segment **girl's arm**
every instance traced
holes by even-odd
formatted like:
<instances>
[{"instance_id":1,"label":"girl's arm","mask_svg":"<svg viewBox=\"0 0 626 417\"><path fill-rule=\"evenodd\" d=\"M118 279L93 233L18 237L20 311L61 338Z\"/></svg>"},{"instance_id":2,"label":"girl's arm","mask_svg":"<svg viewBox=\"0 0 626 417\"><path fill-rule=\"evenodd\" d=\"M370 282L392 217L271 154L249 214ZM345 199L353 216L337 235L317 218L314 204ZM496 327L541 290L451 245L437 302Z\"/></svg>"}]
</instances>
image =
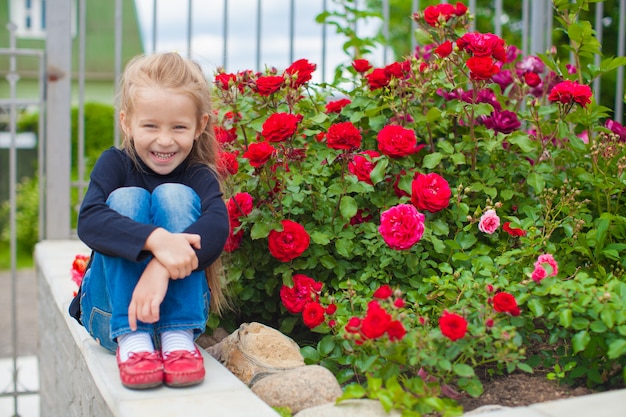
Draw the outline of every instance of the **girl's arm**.
<instances>
[{"instance_id":1,"label":"girl's arm","mask_svg":"<svg viewBox=\"0 0 626 417\"><path fill-rule=\"evenodd\" d=\"M178 233L172 233L162 228L156 228L147 239L143 249L151 252L160 263L169 272L171 279L177 279L184 278L189 275L198 267L198 259L196 253L193 248L198 250L201 249L201 239L198 234Z\"/></svg>"},{"instance_id":2,"label":"girl's arm","mask_svg":"<svg viewBox=\"0 0 626 417\"><path fill-rule=\"evenodd\" d=\"M129 325L132 331L137 330L137 320L147 323L156 323L159 319L160 306L166 294L170 276L168 270L153 257L146 267L134 289L128 311Z\"/></svg>"}]
</instances>

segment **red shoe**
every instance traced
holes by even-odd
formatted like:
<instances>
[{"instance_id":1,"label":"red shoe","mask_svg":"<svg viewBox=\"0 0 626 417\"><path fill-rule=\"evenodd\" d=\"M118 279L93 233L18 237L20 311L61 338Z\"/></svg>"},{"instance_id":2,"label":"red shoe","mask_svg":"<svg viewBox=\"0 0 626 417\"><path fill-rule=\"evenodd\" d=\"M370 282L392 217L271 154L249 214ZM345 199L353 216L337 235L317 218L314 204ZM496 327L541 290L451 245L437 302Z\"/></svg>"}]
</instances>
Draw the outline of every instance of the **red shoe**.
<instances>
[{"instance_id":1,"label":"red shoe","mask_svg":"<svg viewBox=\"0 0 626 417\"><path fill-rule=\"evenodd\" d=\"M203 357L197 348L194 352L184 350L180 350L163 353L164 358L163 363L165 376L164 381L167 386L174 387L185 387L195 385L200 383L204 380L205 372Z\"/></svg>"},{"instance_id":2,"label":"red shoe","mask_svg":"<svg viewBox=\"0 0 626 417\"><path fill-rule=\"evenodd\" d=\"M125 387L132 389L142 389L153 388L161 385L164 379L163 364L162 358L159 351L147 352L130 353L127 361L121 362L118 348L116 356L122 383Z\"/></svg>"}]
</instances>

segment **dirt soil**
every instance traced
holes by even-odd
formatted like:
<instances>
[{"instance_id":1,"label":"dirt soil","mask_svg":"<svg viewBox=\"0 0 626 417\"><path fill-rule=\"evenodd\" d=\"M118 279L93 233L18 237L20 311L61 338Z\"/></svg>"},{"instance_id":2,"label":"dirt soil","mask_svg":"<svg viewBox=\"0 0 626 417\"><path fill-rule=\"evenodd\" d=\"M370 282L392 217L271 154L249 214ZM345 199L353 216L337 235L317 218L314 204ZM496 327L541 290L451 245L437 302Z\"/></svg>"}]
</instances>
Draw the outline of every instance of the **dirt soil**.
<instances>
[{"instance_id":1,"label":"dirt soil","mask_svg":"<svg viewBox=\"0 0 626 417\"><path fill-rule=\"evenodd\" d=\"M486 405L496 405L510 407L517 407L526 406L538 403L591 394L595 392L584 387L571 388L566 386L561 386L555 381L550 381L543 375L532 375L520 373L504 376L484 383L484 392L479 398L466 397L459 399L458 403L464 407L464 411L467 412Z\"/></svg>"}]
</instances>

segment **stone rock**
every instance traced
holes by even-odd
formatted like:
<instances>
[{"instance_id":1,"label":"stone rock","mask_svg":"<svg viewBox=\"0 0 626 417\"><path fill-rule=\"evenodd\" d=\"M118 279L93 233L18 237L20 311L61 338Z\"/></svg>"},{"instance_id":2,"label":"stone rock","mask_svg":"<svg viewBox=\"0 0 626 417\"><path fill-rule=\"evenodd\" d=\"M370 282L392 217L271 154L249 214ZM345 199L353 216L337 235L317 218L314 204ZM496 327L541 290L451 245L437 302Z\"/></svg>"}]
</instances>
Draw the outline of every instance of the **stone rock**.
<instances>
[{"instance_id":1,"label":"stone rock","mask_svg":"<svg viewBox=\"0 0 626 417\"><path fill-rule=\"evenodd\" d=\"M291 369L304 366L304 361L297 343L277 330L259 323L243 323L238 329L218 343L205 350L218 360L245 384L249 385L253 382L265 376Z\"/></svg>"},{"instance_id":2,"label":"stone rock","mask_svg":"<svg viewBox=\"0 0 626 417\"><path fill-rule=\"evenodd\" d=\"M328 403L334 403L342 394L342 389L333 374L327 369L318 365L307 365L266 376L253 384L251 388L254 393L272 407L288 407L292 413L296 413L304 409Z\"/></svg>"},{"instance_id":3,"label":"stone rock","mask_svg":"<svg viewBox=\"0 0 626 417\"><path fill-rule=\"evenodd\" d=\"M363 399L352 399L343 401L337 404L333 403L321 405L304 409L293 416L296 417L352 417L356 416L361 417L399 417L402 415L396 410L391 410L388 414L377 400Z\"/></svg>"}]
</instances>

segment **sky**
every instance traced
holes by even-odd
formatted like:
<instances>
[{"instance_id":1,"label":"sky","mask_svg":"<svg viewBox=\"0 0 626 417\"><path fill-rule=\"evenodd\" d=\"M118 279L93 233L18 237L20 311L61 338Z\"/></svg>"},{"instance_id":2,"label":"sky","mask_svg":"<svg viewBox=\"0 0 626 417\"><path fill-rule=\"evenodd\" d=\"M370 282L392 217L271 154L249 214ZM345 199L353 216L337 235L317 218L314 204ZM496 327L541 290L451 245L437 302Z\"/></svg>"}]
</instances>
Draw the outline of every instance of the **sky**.
<instances>
[{"instance_id":1,"label":"sky","mask_svg":"<svg viewBox=\"0 0 626 417\"><path fill-rule=\"evenodd\" d=\"M291 4L290 0L192 0L192 30L191 57L199 63L207 73L212 74L218 66L222 65L224 56L224 3L228 1L228 47L226 72L234 72L249 69L262 71L265 67L274 67L281 70L291 64L289 57L290 11ZM318 65L313 81L321 81L322 55L322 25L315 22L315 17L323 11L324 0L295 0L294 51L293 60L304 58ZM176 51L187 56L187 34L188 0L157 0L157 24L156 51ZM330 81L335 67L341 63L350 63L349 57L341 50L346 37L336 34L333 27L327 27L326 80ZM153 51L153 0L136 0L145 51L149 53ZM261 2L261 40L260 68L256 68L257 63L256 44L257 22L257 10ZM359 26L359 33L370 37L377 29L379 22L371 21ZM328 10L336 7L331 0L326 0ZM376 65L376 55L369 59ZM382 66L382 51L379 58Z\"/></svg>"}]
</instances>

